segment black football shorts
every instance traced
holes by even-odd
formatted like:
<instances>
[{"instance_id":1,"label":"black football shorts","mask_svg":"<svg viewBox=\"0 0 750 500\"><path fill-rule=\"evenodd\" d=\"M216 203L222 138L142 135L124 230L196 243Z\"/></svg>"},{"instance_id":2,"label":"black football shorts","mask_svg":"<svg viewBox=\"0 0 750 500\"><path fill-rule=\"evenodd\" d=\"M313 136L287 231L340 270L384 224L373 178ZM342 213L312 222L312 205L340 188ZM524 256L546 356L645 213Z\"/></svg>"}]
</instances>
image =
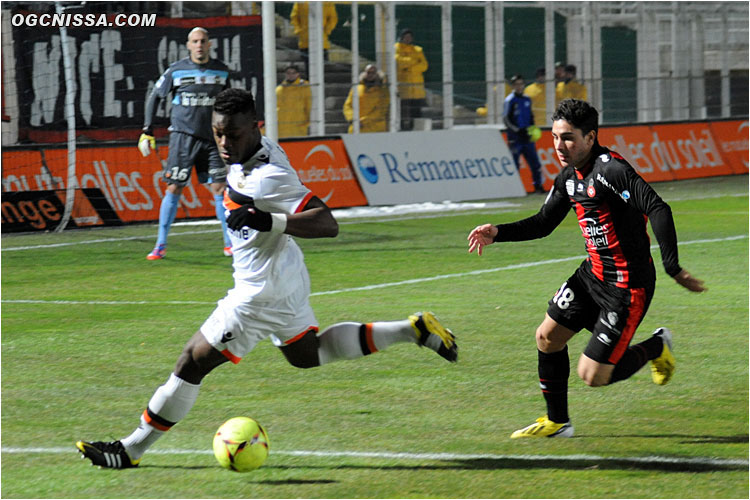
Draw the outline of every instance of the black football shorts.
<instances>
[{"instance_id":1,"label":"black football shorts","mask_svg":"<svg viewBox=\"0 0 750 500\"><path fill-rule=\"evenodd\" d=\"M616 364L625 352L647 311L654 293L654 283L646 288L631 289L618 287L600 280L594 276L585 261L576 271L558 290L548 304L547 314L554 320L563 326L577 332L584 328L592 332L592 336L584 352L586 356L601 363Z\"/></svg>"}]
</instances>

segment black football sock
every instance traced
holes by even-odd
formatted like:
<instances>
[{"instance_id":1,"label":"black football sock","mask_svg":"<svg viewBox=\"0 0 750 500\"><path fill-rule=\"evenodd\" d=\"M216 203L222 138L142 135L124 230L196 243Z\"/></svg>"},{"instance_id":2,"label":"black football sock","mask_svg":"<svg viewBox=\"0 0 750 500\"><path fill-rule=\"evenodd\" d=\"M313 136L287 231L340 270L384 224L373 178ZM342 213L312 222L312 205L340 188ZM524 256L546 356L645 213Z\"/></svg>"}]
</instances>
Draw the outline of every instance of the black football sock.
<instances>
[{"instance_id":1,"label":"black football sock","mask_svg":"<svg viewBox=\"0 0 750 500\"><path fill-rule=\"evenodd\" d=\"M663 341L661 337L657 336L651 336L650 338L638 344L629 347L620 360L615 366L609 383L611 384L628 378L642 368L648 361L656 358L661 355L663 348Z\"/></svg>"},{"instance_id":2,"label":"black football sock","mask_svg":"<svg viewBox=\"0 0 750 500\"><path fill-rule=\"evenodd\" d=\"M557 423L564 423L569 421L567 396L568 384L568 380L570 372L570 364L567 345L563 350L552 353L545 353L538 350L538 371L540 382L540 387L543 393L547 406L547 415L550 420Z\"/></svg>"}]
</instances>

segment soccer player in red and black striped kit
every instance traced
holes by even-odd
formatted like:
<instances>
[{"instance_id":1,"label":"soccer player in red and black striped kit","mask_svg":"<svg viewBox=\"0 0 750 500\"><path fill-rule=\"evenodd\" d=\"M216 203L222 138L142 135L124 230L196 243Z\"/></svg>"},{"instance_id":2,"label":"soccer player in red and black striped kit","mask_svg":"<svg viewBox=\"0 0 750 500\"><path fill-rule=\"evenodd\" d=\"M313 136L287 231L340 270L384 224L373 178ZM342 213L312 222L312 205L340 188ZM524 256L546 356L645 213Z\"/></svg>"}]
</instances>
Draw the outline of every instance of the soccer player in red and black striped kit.
<instances>
[{"instance_id":1,"label":"soccer player in red and black striped kit","mask_svg":"<svg viewBox=\"0 0 750 500\"><path fill-rule=\"evenodd\" d=\"M666 328L659 328L646 341L630 346L635 331L647 312L655 287L655 270L651 255L647 224L649 220L658 241L665 270L677 283L693 292L706 291L704 284L679 266L676 233L670 208L621 156L598 144L598 112L587 102L568 98L561 102L553 116L552 135L557 156L563 167L539 212L531 217L508 224L477 226L468 236L470 254L475 249L480 256L484 246L497 242L530 240L547 236L562 222L571 208L575 211L585 242L588 257L550 300L545 318L536 331L540 386L547 405L547 414L528 426L513 433L510 438L545 437L572 437L574 432L568 413L567 387L570 370L567 342L584 327L593 333L578 362L578 375L589 386L603 386L628 378L651 360L653 382L665 385L674 373L675 362L672 352L672 333Z\"/></svg>"}]
</instances>

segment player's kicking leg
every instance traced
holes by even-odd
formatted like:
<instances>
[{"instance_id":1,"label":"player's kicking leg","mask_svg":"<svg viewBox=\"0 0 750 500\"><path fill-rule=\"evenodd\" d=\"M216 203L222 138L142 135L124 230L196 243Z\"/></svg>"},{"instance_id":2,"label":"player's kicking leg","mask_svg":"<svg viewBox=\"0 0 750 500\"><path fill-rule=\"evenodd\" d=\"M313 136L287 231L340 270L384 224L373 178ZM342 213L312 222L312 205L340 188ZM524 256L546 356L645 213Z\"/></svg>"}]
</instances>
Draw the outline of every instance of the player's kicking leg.
<instances>
[{"instance_id":1,"label":"player's kicking leg","mask_svg":"<svg viewBox=\"0 0 750 500\"><path fill-rule=\"evenodd\" d=\"M414 343L420 346L426 346L448 361L457 362L458 350L454 335L437 320L432 312L412 314L407 320L387 321L367 323L345 322L332 325L319 334L312 330L303 335L290 336L290 340L284 341L274 337L274 342L292 365L301 368L308 368L320 366L341 360L352 360L381 351L396 343Z\"/></svg>"},{"instance_id":2,"label":"player's kicking leg","mask_svg":"<svg viewBox=\"0 0 750 500\"><path fill-rule=\"evenodd\" d=\"M121 469L138 467L140 460L131 460L120 440L112 442L95 442L77 441L76 446L82 454L81 459L87 458L92 461L92 465L107 468Z\"/></svg>"}]
</instances>

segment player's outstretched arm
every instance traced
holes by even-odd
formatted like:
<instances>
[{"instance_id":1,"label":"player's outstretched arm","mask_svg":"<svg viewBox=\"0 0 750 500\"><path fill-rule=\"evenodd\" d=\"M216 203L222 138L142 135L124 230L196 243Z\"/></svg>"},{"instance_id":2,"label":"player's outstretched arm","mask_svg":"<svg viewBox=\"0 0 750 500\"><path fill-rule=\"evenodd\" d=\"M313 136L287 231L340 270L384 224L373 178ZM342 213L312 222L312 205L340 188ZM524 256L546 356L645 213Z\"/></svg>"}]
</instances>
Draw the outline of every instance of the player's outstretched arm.
<instances>
[{"instance_id":1,"label":"player's outstretched arm","mask_svg":"<svg viewBox=\"0 0 750 500\"><path fill-rule=\"evenodd\" d=\"M498 233L497 227L491 224L486 224L475 227L470 233L467 239L469 242L469 247L468 252L471 253L476 249L479 256L482 255L484 246L492 244L495 237Z\"/></svg>"},{"instance_id":2,"label":"player's outstretched arm","mask_svg":"<svg viewBox=\"0 0 750 500\"><path fill-rule=\"evenodd\" d=\"M329 207L321 200L317 196L313 196L302 211L292 215L287 216L287 220L286 233L293 236L305 238L312 238L333 237L337 236L339 227Z\"/></svg>"},{"instance_id":3,"label":"player's outstretched arm","mask_svg":"<svg viewBox=\"0 0 750 500\"><path fill-rule=\"evenodd\" d=\"M694 292L703 292L709 290L704 286L704 282L694 277L686 270L682 269L678 274L674 276L675 281L682 286L687 289Z\"/></svg>"}]
</instances>

